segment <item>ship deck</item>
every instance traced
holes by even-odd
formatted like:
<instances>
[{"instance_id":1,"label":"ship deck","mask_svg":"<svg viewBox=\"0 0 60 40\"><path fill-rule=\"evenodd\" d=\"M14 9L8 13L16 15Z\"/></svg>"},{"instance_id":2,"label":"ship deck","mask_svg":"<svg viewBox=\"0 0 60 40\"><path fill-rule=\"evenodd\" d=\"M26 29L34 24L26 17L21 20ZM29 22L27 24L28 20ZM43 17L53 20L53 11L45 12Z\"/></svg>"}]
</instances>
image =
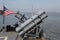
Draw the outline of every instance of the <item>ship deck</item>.
<instances>
[{"instance_id":1,"label":"ship deck","mask_svg":"<svg viewBox=\"0 0 60 40\"><path fill-rule=\"evenodd\" d=\"M17 34L19 33L13 32L3 32L5 33L0 33L0 40L16 40ZM32 38L34 39L30 38L28 39L31 40L44 40L43 36L42 39L38 39ZM21 36L20 38L19 36L17 40L22 40ZM25 40L26 40L26 39L25 38Z\"/></svg>"},{"instance_id":2,"label":"ship deck","mask_svg":"<svg viewBox=\"0 0 60 40\"><path fill-rule=\"evenodd\" d=\"M3 32L5 33L0 33L0 40L16 40L17 34L16 32Z\"/></svg>"}]
</instances>

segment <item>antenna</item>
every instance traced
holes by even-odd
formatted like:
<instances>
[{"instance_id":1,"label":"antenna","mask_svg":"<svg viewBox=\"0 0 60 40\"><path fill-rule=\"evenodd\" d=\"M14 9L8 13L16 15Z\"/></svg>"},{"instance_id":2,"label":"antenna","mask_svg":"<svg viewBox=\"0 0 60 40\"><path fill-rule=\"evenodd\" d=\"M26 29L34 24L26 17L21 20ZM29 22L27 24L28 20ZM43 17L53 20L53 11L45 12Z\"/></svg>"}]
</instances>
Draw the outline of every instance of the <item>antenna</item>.
<instances>
[{"instance_id":1,"label":"antenna","mask_svg":"<svg viewBox=\"0 0 60 40\"><path fill-rule=\"evenodd\" d=\"M33 6L33 0L32 3L32 17L34 14L33 9L34 11Z\"/></svg>"}]
</instances>

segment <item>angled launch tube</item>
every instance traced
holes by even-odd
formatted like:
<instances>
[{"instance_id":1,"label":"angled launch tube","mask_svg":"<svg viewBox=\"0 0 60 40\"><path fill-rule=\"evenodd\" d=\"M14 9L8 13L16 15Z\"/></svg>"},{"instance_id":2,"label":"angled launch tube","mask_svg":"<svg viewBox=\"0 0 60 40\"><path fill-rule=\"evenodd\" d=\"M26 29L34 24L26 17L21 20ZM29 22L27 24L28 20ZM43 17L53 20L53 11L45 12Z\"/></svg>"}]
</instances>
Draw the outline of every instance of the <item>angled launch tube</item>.
<instances>
[{"instance_id":1,"label":"angled launch tube","mask_svg":"<svg viewBox=\"0 0 60 40\"><path fill-rule=\"evenodd\" d=\"M16 32L19 32L23 30L21 29L23 29L29 24L40 16L41 16L45 14L45 11L41 11L36 14L37 15L32 16L32 17L22 24L21 25L21 26L16 28Z\"/></svg>"},{"instance_id":2,"label":"angled launch tube","mask_svg":"<svg viewBox=\"0 0 60 40\"><path fill-rule=\"evenodd\" d=\"M19 31L19 35L21 35L25 33L27 31L32 27L34 27L34 25L35 25L40 21L43 19L44 19L48 16L46 15L44 15L41 19L39 18L35 20L33 21L35 22L32 22L25 27L20 33Z\"/></svg>"}]
</instances>

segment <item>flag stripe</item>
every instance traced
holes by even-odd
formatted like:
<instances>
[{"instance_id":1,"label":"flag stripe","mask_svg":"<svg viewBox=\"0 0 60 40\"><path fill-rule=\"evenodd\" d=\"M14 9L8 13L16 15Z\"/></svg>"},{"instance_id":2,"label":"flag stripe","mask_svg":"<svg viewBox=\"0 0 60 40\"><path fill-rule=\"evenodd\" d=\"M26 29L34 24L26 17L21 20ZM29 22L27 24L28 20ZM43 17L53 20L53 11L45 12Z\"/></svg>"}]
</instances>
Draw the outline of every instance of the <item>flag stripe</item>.
<instances>
[{"instance_id":1,"label":"flag stripe","mask_svg":"<svg viewBox=\"0 0 60 40\"><path fill-rule=\"evenodd\" d=\"M4 11L6 16L10 14L15 14L15 12L9 10L5 10L7 11Z\"/></svg>"},{"instance_id":2,"label":"flag stripe","mask_svg":"<svg viewBox=\"0 0 60 40\"><path fill-rule=\"evenodd\" d=\"M15 14L16 12L9 10L3 5L4 15L7 16L10 14Z\"/></svg>"}]
</instances>

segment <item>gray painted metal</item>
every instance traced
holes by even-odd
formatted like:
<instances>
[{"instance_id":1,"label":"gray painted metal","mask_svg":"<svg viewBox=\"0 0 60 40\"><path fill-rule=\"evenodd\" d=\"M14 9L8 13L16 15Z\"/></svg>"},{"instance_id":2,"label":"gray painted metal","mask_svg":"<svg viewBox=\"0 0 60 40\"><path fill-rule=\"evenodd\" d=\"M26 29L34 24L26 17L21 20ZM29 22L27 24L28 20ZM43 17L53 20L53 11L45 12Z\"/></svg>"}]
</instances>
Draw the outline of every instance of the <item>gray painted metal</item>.
<instances>
[{"instance_id":1,"label":"gray painted metal","mask_svg":"<svg viewBox=\"0 0 60 40\"><path fill-rule=\"evenodd\" d=\"M43 19L44 19L48 16L46 15L44 15L41 19L39 18L35 20L33 21L35 22L32 22L25 27L20 33L19 31L19 35L21 35L25 33L27 31L32 27L34 27L34 25L35 25L40 21Z\"/></svg>"},{"instance_id":2,"label":"gray painted metal","mask_svg":"<svg viewBox=\"0 0 60 40\"><path fill-rule=\"evenodd\" d=\"M26 27L27 27L28 24L32 23L32 21L36 20L38 17L43 15L44 14L46 13L43 11L38 12L36 15L33 16L25 22L21 24L21 26L16 28L16 32L19 32Z\"/></svg>"}]
</instances>

